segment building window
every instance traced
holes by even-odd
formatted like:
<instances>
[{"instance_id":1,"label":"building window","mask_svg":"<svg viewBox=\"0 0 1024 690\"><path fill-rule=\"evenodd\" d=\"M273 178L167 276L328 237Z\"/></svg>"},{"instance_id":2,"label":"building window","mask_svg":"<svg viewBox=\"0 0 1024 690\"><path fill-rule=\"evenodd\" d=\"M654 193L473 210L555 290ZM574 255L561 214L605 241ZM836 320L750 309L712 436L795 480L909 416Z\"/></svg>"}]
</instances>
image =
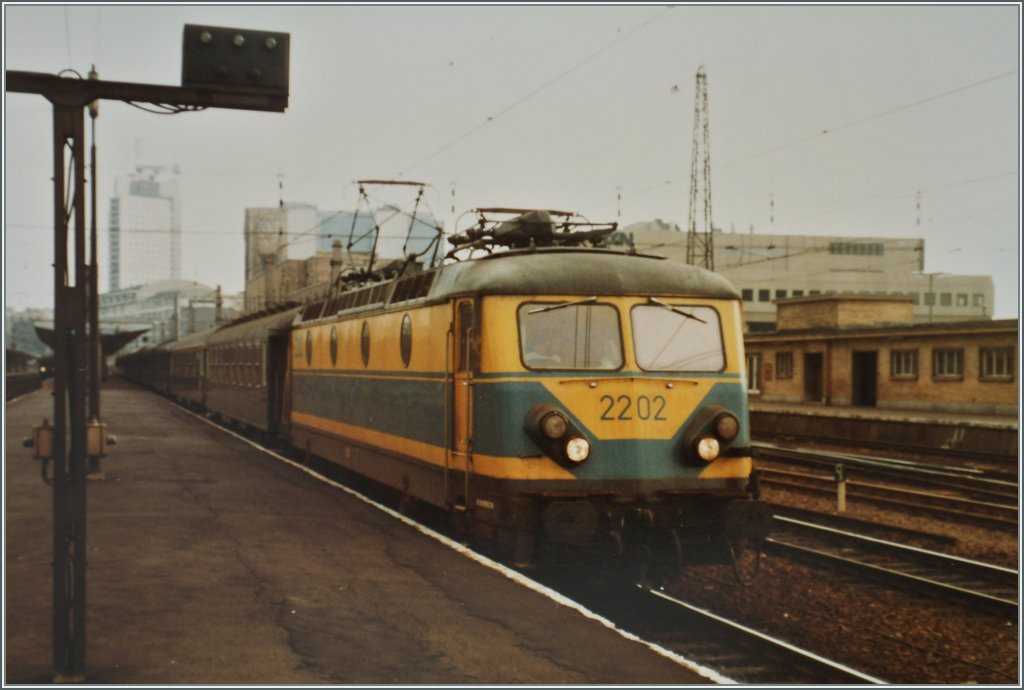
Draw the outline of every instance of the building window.
<instances>
[{"instance_id":1,"label":"building window","mask_svg":"<svg viewBox=\"0 0 1024 690\"><path fill-rule=\"evenodd\" d=\"M758 302L769 302L771 299L770 294L770 290L766 289L761 289L758 293Z\"/></svg>"},{"instance_id":2,"label":"building window","mask_svg":"<svg viewBox=\"0 0 1024 690\"><path fill-rule=\"evenodd\" d=\"M776 299L785 299L787 296L787 290L776 290L775 297L776 295Z\"/></svg>"},{"instance_id":3,"label":"building window","mask_svg":"<svg viewBox=\"0 0 1024 690\"><path fill-rule=\"evenodd\" d=\"M980 380L995 380L1012 382L1014 378L1014 350L1011 346L1007 348L980 348Z\"/></svg>"},{"instance_id":4,"label":"building window","mask_svg":"<svg viewBox=\"0 0 1024 690\"><path fill-rule=\"evenodd\" d=\"M940 306L952 306L952 293L940 293Z\"/></svg>"},{"instance_id":5,"label":"building window","mask_svg":"<svg viewBox=\"0 0 1024 690\"><path fill-rule=\"evenodd\" d=\"M745 288L741 290L742 294L742 300L745 302L753 302L753 289Z\"/></svg>"},{"instance_id":6,"label":"building window","mask_svg":"<svg viewBox=\"0 0 1024 690\"><path fill-rule=\"evenodd\" d=\"M748 353L746 356L747 380L747 393L760 394L761 380L761 353Z\"/></svg>"},{"instance_id":7,"label":"building window","mask_svg":"<svg viewBox=\"0 0 1024 690\"><path fill-rule=\"evenodd\" d=\"M891 354L891 378L898 379L916 379L918 376L918 350L893 350Z\"/></svg>"},{"instance_id":8,"label":"building window","mask_svg":"<svg viewBox=\"0 0 1024 690\"><path fill-rule=\"evenodd\" d=\"M802 290L793 290L792 296L795 297L800 297L804 296L804 291Z\"/></svg>"},{"instance_id":9,"label":"building window","mask_svg":"<svg viewBox=\"0 0 1024 690\"><path fill-rule=\"evenodd\" d=\"M972 305L976 307L981 307L985 306L985 298L984 294L975 293L973 296L973 300Z\"/></svg>"},{"instance_id":10,"label":"building window","mask_svg":"<svg viewBox=\"0 0 1024 690\"><path fill-rule=\"evenodd\" d=\"M927 306L931 306L935 305L936 300L935 298L936 296L934 292L929 292L924 294L924 304Z\"/></svg>"},{"instance_id":11,"label":"building window","mask_svg":"<svg viewBox=\"0 0 1024 690\"><path fill-rule=\"evenodd\" d=\"M933 351L933 370L932 374L934 379L962 379L963 375L963 349L942 349Z\"/></svg>"},{"instance_id":12,"label":"building window","mask_svg":"<svg viewBox=\"0 0 1024 690\"><path fill-rule=\"evenodd\" d=\"M968 306L968 295L965 293L958 293L956 297L956 307L964 307Z\"/></svg>"},{"instance_id":13,"label":"building window","mask_svg":"<svg viewBox=\"0 0 1024 690\"><path fill-rule=\"evenodd\" d=\"M810 296L814 296L819 295L821 294L819 290L810 290L809 293Z\"/></svg>"},{"instance_id":14,"label":"building window","mask_svg":"<svg viewBox=\"0 0 1024 690\"><path fill-rule=\"evenodd\" d=\"M793 377L793 352L778 352L776 355L776 376L780 379L789 379Z\"/></svg>"}]
</instances>

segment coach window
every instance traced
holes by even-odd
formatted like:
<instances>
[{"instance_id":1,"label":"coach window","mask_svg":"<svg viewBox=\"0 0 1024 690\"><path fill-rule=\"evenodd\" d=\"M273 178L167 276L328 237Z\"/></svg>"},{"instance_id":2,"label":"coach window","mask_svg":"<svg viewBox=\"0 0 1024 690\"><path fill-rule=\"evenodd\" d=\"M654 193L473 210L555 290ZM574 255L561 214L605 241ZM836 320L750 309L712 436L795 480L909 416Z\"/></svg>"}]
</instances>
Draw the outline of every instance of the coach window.
<instances>
[{"instance_id":1,"label":"coach window","mask_svg":"<svg viewBox=\"0 0 1024 690\"><path fill-rule=\"evenodd\" d=\"M1011 346L1007 348L980 348L980 378L984 381L993 381L1012 382L1014 378L1014 350Z\"/></svg>"},{"instance_id":2,"label":"coach window","mask_svg":"<svg viewBox=\"0 0 1024 690\"><path fill-rule=\"evenodd\" d=\"M336 326L332 326L330 337L330 354L332 366L336 366L337 362L338 346L338 338Z\"/></svg>"},{"instance_id":3,"label":"coach window","mask_svg":"<svg viewBox=\"0 0 1024 690\"><path fill-rule=\"evenodd\" d=\"M407 368L411 360L412 338L412 330L411 317L407 314L403 316L400 334L400 350L403 366Z\"/></svg>"},{"instance_id":4,"label":"coach window","mask_svg":"<svg viewBox=\"0 0 1024 690\"><path fill-rule=\"evenodd\" d=\"M614 370L621 368L623 361L621 333L617 309L610 305L583 303L577 302L556 303L525 303L517 310L522 361L530 369Z\"/></svg>"},{"instance_id":5,"label":"coach window","mask_svg":"<svg viewBox=\"0 0 1024 690\"><path fill-rule=\"evenodd\" d=\"M938 349L933 351L933 369L932 373L933 379L942 380L962 380L963 376L963 349Z\"/></svg>"},{"instance_id":6,"label":"coach window","mask_svg":"<svg viewBox=\"0 0 1024 690\"><path fill-rule=\"evenodd\" d=\"M725 369L724 347L718 311L706 306L676 305L651 299L653 304L636 306L631 311L634 345L637 363L641 369L656 371L702 372L717 372Z\"/></svg>"},{"instance_id":7,"label":"coach window","mask_svg":"<svg viewBox=\"0 0 1024 690\"><path fill-rule=\"evenodd\" d=\"M362 325L361 336L361 356L364 367L368 365L370 354L370 330L368 322L364 321Z\"/></svg>"}]
</instances>

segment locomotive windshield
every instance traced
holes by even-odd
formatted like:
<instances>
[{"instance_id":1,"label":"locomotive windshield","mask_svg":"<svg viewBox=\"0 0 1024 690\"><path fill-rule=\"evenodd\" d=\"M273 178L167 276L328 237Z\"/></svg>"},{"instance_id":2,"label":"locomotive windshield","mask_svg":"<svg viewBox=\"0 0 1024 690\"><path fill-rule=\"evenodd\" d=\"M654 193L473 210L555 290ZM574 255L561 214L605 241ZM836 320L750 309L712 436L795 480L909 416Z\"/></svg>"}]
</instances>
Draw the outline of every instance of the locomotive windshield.
<instances>
[{"instance_id":1,"label":"locomotive windshield","mask_svg":"<svg viewBox=\"0 0 1024 690\"><path fill-rule=\"evenodd\" d=\"M596 298L564 303L524 303L518 309L520 345L523 362L532 369L617 370L623 365L621 332L617 309L611 305L591 304Z\"/></svg>"},{"instance_id":2,"label":"locomotive windshield","mask_svg":"<svg viewBox=\"0 0 1024 690\"><path fill-rule=\"evenodd\" d=\"M637 363L642 369L656 371L716 372L725 369L724 349L718 313L710 307L698 306L672 305L651 298L651 304L633 307L631 314Z\"/></svg>"}]
</instances>

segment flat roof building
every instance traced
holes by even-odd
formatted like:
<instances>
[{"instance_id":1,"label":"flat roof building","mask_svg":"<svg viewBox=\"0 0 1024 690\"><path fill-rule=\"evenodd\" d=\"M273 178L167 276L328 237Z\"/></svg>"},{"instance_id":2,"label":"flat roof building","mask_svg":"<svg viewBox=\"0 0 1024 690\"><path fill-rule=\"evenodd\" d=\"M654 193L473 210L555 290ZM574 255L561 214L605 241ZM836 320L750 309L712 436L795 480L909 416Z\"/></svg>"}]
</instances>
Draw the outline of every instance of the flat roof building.
<instances>
[{"instance_id":1,"label":"flat roof building","mask_svg":"<svg viewBox=\"0 0 1024 690\"><path fill-rule=\"evenodd\" d=\"M745 321L749 333L774 330L777 302L788 298L832 294L884 295L909 298L913 323L937 323L951 321L977 321L991 318L994 305L994 284L991 277L924 272L924 239L907 239L740 233L717 231L712 233L714 249L715 271L729 279L742 295ZM637 250L682 262L686 261L686 233L660 220L626 226L622 232L631 237Z\"/></svg>"}]
</instances>

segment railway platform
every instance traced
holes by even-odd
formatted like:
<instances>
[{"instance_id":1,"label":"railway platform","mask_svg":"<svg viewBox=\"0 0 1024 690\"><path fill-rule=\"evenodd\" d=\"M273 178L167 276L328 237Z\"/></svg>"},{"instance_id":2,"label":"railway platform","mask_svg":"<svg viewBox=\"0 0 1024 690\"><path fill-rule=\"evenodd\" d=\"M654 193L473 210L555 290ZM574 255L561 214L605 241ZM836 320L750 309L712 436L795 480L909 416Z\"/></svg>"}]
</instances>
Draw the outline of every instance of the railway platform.
<instances>
[{"instance_id":1,"label":"railway platform","mask_svg":"<svg viewBox=\"0 0 1024 690\"><path fill-rule=\"evenodd\" d=\"M865 442L896 448L915 450L961 451L998 458L1016 458L1018 453L1019 421L1017 417L946 412L771 402L750 399L751 426L755 439L759 433L841 441L846 443Z\"/></svg>"},{"instance_id":2,"label":"railway platform","mask_svg":"<svg viewBox=\"0 0 1024 690\"><path fill-rule=\"evenodd\" d=\"M101 462L102 478L88 483L86 682L90 684L308 685L313 684L689 684L710 682L713 676L684 660L625 636L585 611L517 582L505 571L464 554L352 494L325 483L139 388L114 384L103 389L103 417L118 442ZM20 442L42 418L53 415L49 387L10 402L6 407L5 512L5 686L52 682L52 489L41 481L39 463Z\"/></svg>"}]
</instances>

